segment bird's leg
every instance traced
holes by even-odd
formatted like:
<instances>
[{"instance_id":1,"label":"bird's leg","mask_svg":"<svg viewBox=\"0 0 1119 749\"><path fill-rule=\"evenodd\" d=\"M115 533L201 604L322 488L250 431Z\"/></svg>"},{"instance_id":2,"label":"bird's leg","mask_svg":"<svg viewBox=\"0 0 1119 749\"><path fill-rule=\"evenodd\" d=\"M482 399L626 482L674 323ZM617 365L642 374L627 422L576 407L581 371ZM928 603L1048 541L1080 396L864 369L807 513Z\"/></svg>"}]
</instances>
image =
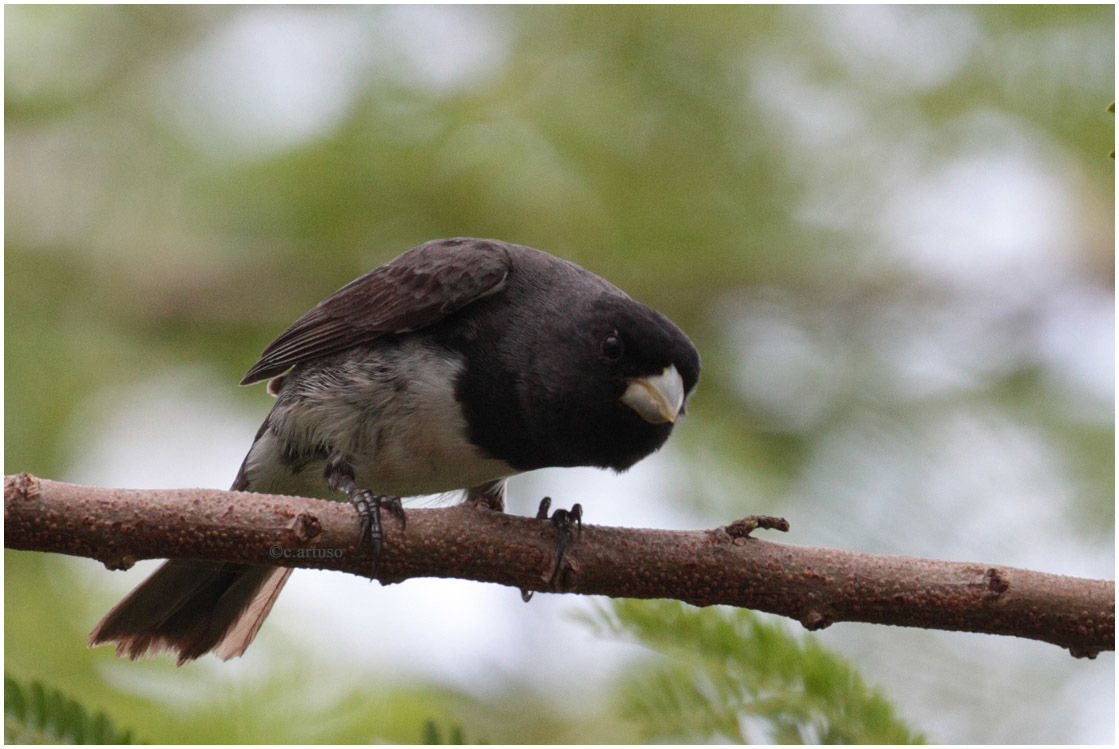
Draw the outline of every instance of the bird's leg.
<instances>
[{"instance_id":1,"label":"bird's leg","mask_svg":"<svg viewBox=\"0 0 1119 749\"><path fill-rule=\"evenodd\" d=\"M327 463L324 473L330 490L344 492L356 511L361 524L360 543L371 545L376 558L380 557L384 541L384 534L380 512L382 505L398 516L403 528L406 520L400 497L376 494L358 485L355 479L352 466L340 454L333 454Z\"/></svg>"},{"instance_id":2,"label":"bird's leg","mask_svg":"<svg viewBox=\"0 0 1119 749\"><path fill-rule=\"evenodd\" d=\"M570 510L558 509L549 517L548 513L551 503L550 497L544 497L540 502L536 518L540 520L550 519L551 524L559 530L559 535L553 569L548 581L548 587L554 589L562 569L563 558L570 541L574 535L581 531L582 507L579 503L574 504ZM522 598L526 603L532 598L533 591L522 589Z\"/></svg>"}]
</instances>

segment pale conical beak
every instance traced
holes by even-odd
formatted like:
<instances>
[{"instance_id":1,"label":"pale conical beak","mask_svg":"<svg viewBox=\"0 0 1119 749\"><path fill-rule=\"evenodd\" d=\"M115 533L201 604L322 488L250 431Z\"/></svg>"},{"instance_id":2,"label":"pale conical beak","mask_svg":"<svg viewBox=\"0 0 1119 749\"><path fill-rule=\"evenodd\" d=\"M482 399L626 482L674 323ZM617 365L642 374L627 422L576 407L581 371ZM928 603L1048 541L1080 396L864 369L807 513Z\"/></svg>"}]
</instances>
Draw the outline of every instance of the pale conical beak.
<instances>
[{"instance_id":1,"label":"pale conical beak","mask_svg":"<svg viewBox=\"0 0 1119 749\"><path fill-rule=\"evenodd\" d=\"M653 424L673 423L677 417L684 402L685 395L683 381L674 365L670 365L659 374L631 380L629 385L620 400L633 409L646 421Z\"/></svg>"}]
</instances>

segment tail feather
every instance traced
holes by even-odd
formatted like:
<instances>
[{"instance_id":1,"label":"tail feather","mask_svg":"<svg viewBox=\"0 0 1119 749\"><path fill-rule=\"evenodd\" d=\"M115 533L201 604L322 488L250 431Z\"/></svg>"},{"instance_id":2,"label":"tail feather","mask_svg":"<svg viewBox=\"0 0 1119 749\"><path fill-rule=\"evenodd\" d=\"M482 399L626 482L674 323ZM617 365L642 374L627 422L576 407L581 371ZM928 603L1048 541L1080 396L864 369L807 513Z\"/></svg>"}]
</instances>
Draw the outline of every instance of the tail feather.
<instances>
[{"instance_id":1,"label":"tail feather","mask_svg":"<svg viewBox=\"0 0 1119 749\"><path fill-rule=\"evenodd\" d=\"M241 655L254 638L291 572L290 568L183 560L171 560L162 566L109 612L93 630L89 639L89 645L116 642L118 655L135 658L168 650L177 651L179 665L213 650L223 659Z\"/></svg>"},{"instance_id":2,"label":"tail feather","mask_svg":"<svg viewBox=\"0 0 1119 749\"><path fill-rule=\"evenodd\" d=\"M242 655L254 639L262 624L269 614L275 601L291 573L292 568L263 568L269 573L259 583L247 577L242 578L236 585L253 586L248 592L249 604L238 609L238 601L241 597L240 592L232 589L222 602L222 606L229 603L235 616L222 638L214 648L215 653L224 660Z\"/></svg>"},{"instance_id":3,"label":"tail feather","mask_svg":"<svg viewBox=\"0 0 1119 749\"><path fill-rule=\"evenodd\" d=\"M166 562L107 613L90 634L89 646L115 642L117 655L136 658L169 650L177 652L179 665L213 651L224 660L243 654L255 637L291 573L291 568L178 559ZM233 491L251 491L246 458L232 485ZM269 422L266 418L254 440L254 445L268 429Z\"/></svg>"}]
</instances>

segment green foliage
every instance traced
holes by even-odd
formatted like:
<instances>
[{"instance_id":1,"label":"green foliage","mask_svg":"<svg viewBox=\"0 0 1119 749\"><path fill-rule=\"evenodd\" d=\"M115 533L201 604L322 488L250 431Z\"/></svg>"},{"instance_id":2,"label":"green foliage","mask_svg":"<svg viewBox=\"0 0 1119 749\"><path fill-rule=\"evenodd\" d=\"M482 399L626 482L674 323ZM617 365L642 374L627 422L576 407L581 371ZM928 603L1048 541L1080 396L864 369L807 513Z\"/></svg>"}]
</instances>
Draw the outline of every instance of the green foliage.
<instances>
[{"instance_id":1,"label":"green foliage","mask_svg":"<svg viewBox=\"0 0 1119 749\"><path fill-rule=\"evenodd\" d=\"M453 724L446 726L446 737L435 720L427 720L424 724L420 743L427 745L445 744L450 745L461 745L469 743L487 743L482 741L474 742L468 742L465 738L465 734L461 725Z\"/></svg>"},{"instance_id":2,"label":"green foliage","mask_svg":"<svg viewBox=\"0 0 1119 749\"><path fill-rule=\"evenodd\" d=\"M5 742L22 744L43 743L106 744L136 744L130 731L124 731L116 727L104 713L91 714L79 703L60 692L37 681L22 684L5 673L4 699L5 705Z\"/></svg>"},{"instance_id":3,"label":"green foliage","mask_svg":"<svg viewBox=\"0 0 1119 749\"><path fill-rule=\"evenodd\" d=\"M707 741L802 743L866 743L883 744L924 743L924 738L898 718L895 709L880 691L866 684L851 663L822 647L812 636L795 636L778 622L767 622L751 611L718 607L700 609L673 601L618 600L602 607L588 620L602 632L630 638L668 657L636 669L624 682L621 689L622 713L639 724L644 738L657 741L684 742Z\"/></svg>"}]
</instances>

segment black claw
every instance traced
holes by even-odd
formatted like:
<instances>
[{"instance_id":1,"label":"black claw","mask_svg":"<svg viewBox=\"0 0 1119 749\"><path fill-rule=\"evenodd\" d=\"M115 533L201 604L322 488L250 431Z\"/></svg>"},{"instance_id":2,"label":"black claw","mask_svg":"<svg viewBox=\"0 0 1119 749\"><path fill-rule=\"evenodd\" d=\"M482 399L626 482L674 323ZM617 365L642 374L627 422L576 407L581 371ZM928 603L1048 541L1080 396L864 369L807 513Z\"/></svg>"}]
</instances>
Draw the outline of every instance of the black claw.
<instances>
[{"instance_id":1,"label":"black claw","mask_svg":"<svg viewBox=\"0 0 1119 749\"><path fill-rule=\"evenodd\" d=\"M374 494L366 490L358 490L350 500L356 509L360 525L360 545L371 547L375 557L379 558L382 552L385 537L381 520L381 506L388 506L390 510L399 515L403 520L403 512L399 498Z\"/></svg>"},{"instance_id":2,"label":"black claw","mask_svg":"<svg viewBox=\"0 0 1119 749\"><path fill-rule=\"evenodd\" d=\"M381 518L381 510L383 506L400 518L403 528L404 522L404 514L401 499L397 497L374 494L363 489L360 496L355 503L361 523L361 543L371 547L376 561L380 560L385 539L384 531Z\"/></svg>"},{"instance_id":3,"label":"black claw","mask_svg":"<svg viewBox=\"0 0 1119 749\"><path fill-rule=\"evenodd\" d=\"M563 566L563 559L567 548L573 537L581 533L583 511L580 504L574 504L570 510L558 509L549 517L548 513L552 500L548 497L544 497L540 502L536 516L537 520L548 520L558 530L559 534L553 568L548 580L548 588L556 589ZM533 591L521 589L522 601L528 602L533 597Z\"/></svg>"},{"instance_id":4,"label":"black claw","mask_svg":"<svg viewBox=\"0 0 1119 749\"><path fill-rule=\"evenodd\" d=\"M549 586L554 587L562 569L563 558L567 548L573 536L581 532L582 508L580 504L575 503L570 510L558 509L552 515L550 521L558 530L560 535L557 547L553 571L549 579ZM543 501L540 508L544 509Z\"/></svg>"},{"instance_id":5,"label":"black claw","mask_svg":"<svg viewBox=\"0 0 1119 749\"><path fill-rule=\"evenodd\" d=\"M575 503L570 510L559 509L555 511L551 517L552 524L562 531L570 535L572 525L576 526L576 531L581 531L582 509L581 504ZM544 509L543 502L540 507Z\"/></svg>"},{"instance_id":6,"label":"black claw","mask_svg":"<svg viewBox=\"0 0 1119 749\"><path fill-rule=\"evenodd\" d=\"M376 505L373 499L373 495L367 491L363 491L350 500L356 511L360 525L359 543L363 546L368 545L374 540L374 527L379 525L379 520L375 509Z\"/></svg>"},{"instance_id":7,"label":"black claw","mask_svg":"<svg viewBox=\"0 0 1119 749\"><path fill-rule=\"evenodd\" d=\"M342 458L334 457L328 463L324 474L331 489L345 493L354 507L360 524L359 542L361 546L368 546L372 548L375 564L380 558L383 548L385 537L381 519L381 509L383 505L399 518L403 527L405 523L405 515L400 497L376 494L359 486L355 480L352 468Z\"/></svg>"}]
</instances>

